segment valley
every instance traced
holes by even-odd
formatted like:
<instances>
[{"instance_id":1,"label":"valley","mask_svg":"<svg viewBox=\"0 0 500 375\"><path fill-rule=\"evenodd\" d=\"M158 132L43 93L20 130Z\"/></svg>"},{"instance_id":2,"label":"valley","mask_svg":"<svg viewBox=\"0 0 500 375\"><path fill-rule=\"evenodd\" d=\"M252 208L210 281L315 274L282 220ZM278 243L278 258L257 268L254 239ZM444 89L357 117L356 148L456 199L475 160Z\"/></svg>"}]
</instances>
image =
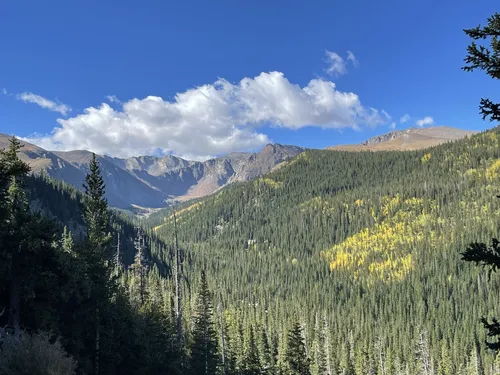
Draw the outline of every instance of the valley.
<instances>
[{"instance_id":1,"label":"valley","mask_svg":"<svg viewBox=\"0 0 500 375\"><path fill-rule=\"evenodd\" d=\"M492 11L496 3L450 5L438 2L357 4L332 2L296 5L258 2L130 3L118 4L10 4L0 30L10 33L2 44L0 109L0 375L500 375L500 103L494 102L500 71L500 14ZM494 80L483 80L461 73L481 71Z\"/></svg>"}]
</instances>

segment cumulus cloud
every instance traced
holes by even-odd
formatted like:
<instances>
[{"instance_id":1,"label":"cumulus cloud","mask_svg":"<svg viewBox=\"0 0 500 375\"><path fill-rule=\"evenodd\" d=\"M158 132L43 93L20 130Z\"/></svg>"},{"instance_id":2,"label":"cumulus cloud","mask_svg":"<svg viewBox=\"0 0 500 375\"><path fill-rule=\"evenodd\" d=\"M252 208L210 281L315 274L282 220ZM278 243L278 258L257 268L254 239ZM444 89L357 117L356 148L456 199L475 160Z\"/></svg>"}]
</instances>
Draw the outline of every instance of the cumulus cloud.
<instances>
[{"instance_id":1,"label":"cumulus cloud","mask_svg":"<svg viewBox=\"0 0 500 375\"><path fill-rule=\"evenodd\" d=\"M403 124L409 121L411 118L409 114L406 114L400 118L400 123Z\"/></svg>"},{"instance_id":2,"label":"cumulus cloud","mask_svg":"<svg viewBox=\"0 0 500 375\"><path fill-rule=\"evenodd\" d=\"M428 116L427 116L422 119L417 120L416 123L417 126L422 127L426 125L431 125L434 123L434 119L432 117Z\"/></svg>"},{"instance_id":3,"label":"cumulus cloud","mask_svg":"<svg viewBox=\"0 0 500 375\"><path fill-rule=\"evenodd\" d=\"M260 129L265 126L298 129L309 126L338 129L345 128L358 129L362 126L374 126L388 122L390 117L385 111L363 106L355 93L338 91L334 83L323 79L313 79L304 88L292 83L280 72L262 73L254 78L245 78L234 84L223 79L177 94L171 102L155 95L140 99L136 98L125 102L116 110L106 103L85 109L81 114L71 118L57 120L58 124L51 134L31 137L26 140L49 150L85 149L99 153L122 157L149 154L159 151L199 160L238 150L256 150L271 141Z\"/></svg>"},{"instance_id":4,"label":"cumulus cloud","mask_svg":"<svg viewBox=\"0 0 500 375\"><path fill-rule=\"evenodd\" d=\"M47 109L51 111L58 112L63 115L65 115L72 110L70 107L64 104L55 102L51 100L45 98L39 95L29 92L25 92L17 95L16 96L17 99L25 102L26 103L32 103L36 104L41 107Z\"/></svg>"}]
</instances>

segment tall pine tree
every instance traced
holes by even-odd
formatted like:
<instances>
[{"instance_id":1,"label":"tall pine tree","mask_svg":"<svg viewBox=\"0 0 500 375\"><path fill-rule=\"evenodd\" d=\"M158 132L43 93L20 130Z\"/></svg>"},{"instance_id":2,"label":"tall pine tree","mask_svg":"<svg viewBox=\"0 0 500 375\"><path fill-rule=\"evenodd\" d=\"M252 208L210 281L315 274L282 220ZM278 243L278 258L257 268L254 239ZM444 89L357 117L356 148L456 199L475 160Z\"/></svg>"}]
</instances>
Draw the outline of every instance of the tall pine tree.
<instances>
[{"instance_id":1,"label":"tall pine tree","mask_svg":"<svg viewBox=\"0 0 500 375\"><path fill-rule=\"evenodd\" d=\"M310 375L310 361L306 353L306 347L303 339L302 330L300 323L296 321L288 333L286 356L286 365L285 374L290 375Z\"/></svg>"},{"instance_id":2,"label":"tall pine tree","mask_svg":"<svg viewBox=\"0 0 500 375\"><path fill-rule=\"evenodd\" d=\"M84 189L86 198L84 202L84 217L87 228L87 236L85 244L83 248L83 253L87 267L87 273L91 285L91 289L90 301L95 314L93 325L95 330L94 334L94 373L99 375L100 344L102 311L106 308L112 293L113 285L111 278L112 251L111 244L111 236L109 232L110 226L107 201L105 197L105 185L101 173L100 166L94 153L89 168L89 172L85 180Z\"/></svg>"},{"instance_id":3,"label":"tall pine tree","mask_svg":"<svg viewBox=\"0 0 500 375\"><path fill-rule=\"evenodd\" d=\"M219 360L218 356L217 337L215 329L213 307L212 296L208 286L205 271L202 271L198 292L197 300L193 318L193 331L192 333L193 339L191 347L191 363L190 370L192 375L210 375L215 374L218 368L218 364Z\"/></svg>"}]
</instances>

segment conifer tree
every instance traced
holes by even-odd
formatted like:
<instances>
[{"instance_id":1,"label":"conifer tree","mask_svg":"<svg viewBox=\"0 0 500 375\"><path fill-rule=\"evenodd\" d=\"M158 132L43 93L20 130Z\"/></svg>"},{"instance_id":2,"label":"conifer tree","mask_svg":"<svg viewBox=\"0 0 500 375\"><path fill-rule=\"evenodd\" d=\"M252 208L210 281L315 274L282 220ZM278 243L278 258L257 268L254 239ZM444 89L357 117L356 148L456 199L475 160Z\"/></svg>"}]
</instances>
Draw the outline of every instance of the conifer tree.
<instances>
[{"instance_id":1,"label":"conifer tree","mask_svg":"<svg viewBox=\"0 0 500 375\"><path fill-rule=\"evenodd\" d=\"M273 374L273 356L270 344L269 345L268 336L266 330L267 329L262 325L260 334L259 347L258 346L259 351L262 371L262 374Z\"/></svg>"},{"instance_id":2,"label":"conifer tree","mask_svg":"<svg viewBox=\"0 0 500 375\"><path fill-rule=\"evenodd\" d=\"M3 211L6 215L7 223L3 237L3 246L5 250L4 259L9 260L6 264L9 269L8 271L10 282L9 321L9 325L15 329L16 333L20 330L21 283L22 281L19 269L22 262L21 258L27 249L22 246L24 235L23 230L25 229L28 218L28 203L23 183L29 171L29 166L18 158L18 153L22 146L20 142L13 136L9 141L9 149L6 151L1 151L1 163L7 174L6 185L3 194L5 198L5 206Z\"/></svg>"},{"instance_id":3,"label":"conifer tree","mask_svg":"<svg viewBox=\"0 0 500 375\"><path fill-rule=\"evenodd\" d=\"M306 349L302 334L302 329L299 322L295 321L288 333L286 356L286 368L285 373L288 375L310 375L310 361L306 353Z\"/></svg>"},{"instance_id":4,"label":"conifer tree","mask_svg":"<svg viewBox=\"0 0 500 375\"><path fill-rule=\"evenodd\" d=\"M134 259L134 263L130 266L134 276L133 291L133 299L138 305L142 307L144 305L147 291L146 290L146 281L148 268L146 256L145 236L144 235L143 230L140 226L136 227L137 235L134 241L134 245L136 252Z\"/></svg>"},{"instance_id":5,"label":"conifer tree","mask_svg":"<svg viewBox=\"0 0 500 375\"><path fill-rule=\"evenodd\" d=\"M101 173L100 167L95 154L93 154L89 167L89 172L86 177L84 187L86 198L84 202L84 218L86 225L87 236L85 245L83 250L83 254L87 265L87 271L91 284L92 290L90 299L94 307L94 323L95 332L94 343L95 347L94 362L94 372L96 375L100 373L99 363L100 349L101 323L101 311L109 301L113 287L111 277L111 263L112 257L110 244L111 240L107 201L105 197L105 185Z\"/></svg>"},{"instance_id":6,"label":"conifer tree","mask_svg":"<svg viewBox=\"0 0 500 375\"><path fill-rule=\"evenodd\" d=\"M248 331L247 341L245 346L244 363L244 375L256 375L261 374L261 369L258 349L253 327L251 324Z\"/></svg>"},{"instance_id":7,"label":"conifer tree","mask_svg":"<svg viewBox=\"0 0 500 375\"><path fill-rule=\"evenodd\" d=\"M208 286L205 271L202 271L198 292L197 300L193 318L193 326L191 352L191 363L190 370L192 375L211 375L216 373L218 366L218 361L217 338L215 329L213 308L212 301L212 296Z\"/></svg>"},{"instance_id":8,"label":"conifer tree","mask_svg":"<svg viewBox=\"0 0 500 375\"><path fill-rule=\"evenodd\" d=\"M72 253L74 250L74 243L72 233L68 230L67 226L64 226L63 231L60 242L61 248L64 252L68 253Z\"/></svg>"},{"instance_id":9,"label":"conifer tree","mask_svg":"<svg viewBox=\"0 0 500 375\"><path fill-rule=\"evenodd\" d=\"M441 358L438 367L438 375L450 375L454 374L453 364L450 357L448 345L444 339L441 346Z\"/></svg>"},{"instance_id":10,"label":"conifer tree","mask_svg":"<svg viewBox=\"0 0 500 375\"><path fill-rule=\"evenodd\" d=\"M470 72L477 69L485 71L488 75L494 79L500 79L500 13L496 13L487 20L487 25L483 27L479 26L469 29L463 31L473 40L467 50L468 53L465 59L466 65L462 68L466 71ZM480 104L480 111L484 119L489 118L490 121L500 121L500 103L493 103L490 99L482 98ZM487 40L488 38L490 42L490 48L483 45L477 45L476 40Z\"/></svg>"},{"instance_id":11,"label":"conifer tree","mask_svg":"<svg viewBox=\"0 0 500 375\"><path fill-rule=\"evenodd\" d=\"M428 343L427 333L424 331L422 331L419 339L416 345L416 352L419 375L434 375L434 369Z\"/></svg>"},{"instance_id":12,"label":"conifer tree","mask_svg":"<svg viewBox=\"0 0 500 375\"><path fill-rule=\"evenodd\" d=\"M312 347L312 356L311 373L314 375L324 375L326 371L326 366L325 343L325 339L323 335L323 331L320 327L319 323L320 324L317 313L315 319L315 323L314 334L315 338Z\"/></svg>"},{"instance_id":13,"label":"conifer tree","mask_svg":"<svg viewBox=\"0 0 500 375\"><path fill-rule=\"evenodd\" d=\"M487 19L487 25L483 27L479 26L469 29L463 31L473 40L467 50L467 55L464 60L466 64L463 68L465 71L470 72L478 69L483 71L492 78L498 80L500 79L500 13L496 13ZM484 243L474 243L470 244L462 255L464 260L471 261L484 266L490 267L490 271L496 271L500 266L500 243L496 238L492 238L490 247ZM500 121L500 103L495 103L486 98L482 98L480 104L480 112L483 118L492 121ZM488 347L495 350L500 350L500 323L496 318L490 323L484 317L481 320L488 332L488 336L494 339L495 341L487 343ZM476 44L477 40L489 40L490 47Z\"/></svg>"},{"instance_id":14,"label":"conifer tree","mask_svg":"<svg viewBox=\"0 0 500 375\"><path fill-rule=\"evenodd\" d=\"M31 214L26 191L25 181L30 170L29 166L18 158L18 153L22 146L16 138L12 137L9 142L9 149L0 151L0 194L2 199L0 203L1 218L0 229L0 272L9 288L9 308L8 323L16 335L20 334L21 318L21 307L23 300L33 299L33 293L39 280L40 254L47 256L52 253L52 242L55 236L55 227L51 221L36 214Z\"/></svg>"}]
</instances>

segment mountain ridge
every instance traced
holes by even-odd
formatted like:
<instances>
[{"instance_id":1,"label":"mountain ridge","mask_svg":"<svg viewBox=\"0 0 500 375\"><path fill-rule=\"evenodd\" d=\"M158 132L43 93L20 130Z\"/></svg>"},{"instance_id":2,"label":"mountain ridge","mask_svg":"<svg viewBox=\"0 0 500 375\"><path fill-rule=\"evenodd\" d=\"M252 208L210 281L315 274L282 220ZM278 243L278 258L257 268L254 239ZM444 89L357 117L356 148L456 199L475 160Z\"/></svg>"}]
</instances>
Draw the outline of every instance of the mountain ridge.
<instances>
[{"instance_id":1,"label":"mountain ridge","mask_svg":"<svg viewBox=\"0 0 500 375\"><path fill-rule=\"evenodd\" d=\"M387 133L372 137L358 144L353 144L332 146L325 148L331 150L354 151L406 151L417 150L435 146L444 143L458 140L477 133L476 131L464 130L447 126L431 126L433 127L417 128L413 127L402 130L394 130Z\"/></svg>"},{"instance_id":2,"label":"mountain ridge","mask_svg":"<svg viewBox=\"0 0 500 375\"><path fill-rule=\"evenodd\" d=\"M170 155L158 157L152 156L140 156L124 159L103 155L97 155L107 189L107 197L110 205L118 208L131 209L135 207L152 208L166 207L170 200L184 201L208 195L233 182L247 181L266 173L278 164L286 161L304 151L302 147L277 144L268 144L258 153L236 152L202 162L188 160ZM20 158L29 164L35 173L39 173L43 170L51 177L61 180L81 189L93 154L85 150L61 151L49 151L27 142L21 141L25 145L20 154ZM0 148L6 147L10 136L0 133Z\"/></svg>"}]
</instances>

